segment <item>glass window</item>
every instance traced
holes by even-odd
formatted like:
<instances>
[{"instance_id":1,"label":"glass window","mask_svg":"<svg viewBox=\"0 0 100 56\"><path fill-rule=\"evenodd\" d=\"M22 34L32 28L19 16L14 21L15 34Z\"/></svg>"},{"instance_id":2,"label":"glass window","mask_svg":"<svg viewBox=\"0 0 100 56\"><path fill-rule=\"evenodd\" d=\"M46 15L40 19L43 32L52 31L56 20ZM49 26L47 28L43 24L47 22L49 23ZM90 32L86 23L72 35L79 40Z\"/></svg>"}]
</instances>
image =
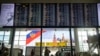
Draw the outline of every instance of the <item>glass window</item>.
<instances>
[{"instance_id":1,"label":"glass window","mask_svg":"<svg viewBox=\"0 0 100 56\"><path fill-rule=\"evenodd\" d=\"M0 30L0 47L2 42L3 44L4 42L5 48L9 49L10 52L11 46L11 42L10 35L11 37L10 32L11 32L10 28L0 28L1 32ZM9 56L9 52L8 55ZM3 56L5 56L4 54Z\"/></svg>"},{"instance_id":2,"label":"glass window","mask_svg":"<svg viewBox=\"0 0 100 56\"><path fill-rule=\"evenodd\" d=\"M5 35L4 38L4 40L9 40L10 36L9 35Z\"/></svg>"},{"instance_id":3,"label":"glass window","mask_svg":"<svg viewBox=\"0 0 100 56\"><path fill-rule=\"evenodd\" d=\"M0 31L0 35L4 35L4 31Z\"/></svg>"},{"instance_id":4,"label":"glass window","mask_svg":"<svg viewBox=\"0 0 100 56\"><path fill-rule=\"evenodd\" d=\"M96 35L96 31L94 30L90 31L88 31L88 35L92 36L95 35Z\"/></svg>"},{"instance_id":5,"label":"glass window","mask_svg":"<svg viewBox=\"0 0 100 56\"><path fill-rule=\"evenodd\" d=\"M19 48L23 50L23 54L24 56L27 55L26 52L25 48L26 50L26 47L36 47L36 48L40 46L35 45L38 43L40 43L41 33L40 28L21 28L19 32L19 29L16 29L16 32L14 40L14 48ZM37 50L37 52L40 52L40 50ZM39 49L40 48L38 48L38 49ZM29 54L30 54L30 53L29 52ZM37 53L37 55L38 55L38 54Z\"/></svg>"},{"instance_id":6,"label":"glass window","mask_svg":"<svg viewBox=\"0 0 100 56\"><path fill-rule=\"evenodd\" d=\"M18 41L14 41L14 45L18 45Z\"/></svg>"},{"instance_id":7,"label":"glass window","mask_svg":"<svg viewBox=\"0 0 100 56\"><path fill-rule=\"evenodd\" d=\"M0 40L2 41L3 40L3 36L1 34L0 36Z\"/></svg>"},{"instance_id":8,"label":"glass window","mask_svg":"<svg viewBox=\"0 0 100 56\"><path fill-rule=\"evenodd\" d=\"M16 36L15 34L14 40L19 40L19 36Z\"/></svg>"},{"instance_id":9,"label":"glass window","mask_svg":"<svg viewBox=\"0 0 100 56\"><path fill-rule=\"evenodd\" d=\"M43 28L43 30L45 30L45 32L42 33L42 42L43 44L42 44L42 47L48 47L48 49L52 52L50 54L52 54L55 55L56 52L61 50L60 49L63 49L65 50L68 49L68 48L65 47L70 47L70 33L69 33L69 29L68 28ZM70 48L69 48L69 52L71 51ZM45 50L44 48L43 50ZM53 49L55 49L54 51ZM44 54L43 52L42 54ZM55 47L55 48L54 47ZM67 51L66 51L67 52ZM63 52L62 52L63 53Z\"/></svg>"},{"instance_id":10,"label":"glass window","mask_svg":"<svg viewBox=\"0 0 100 56\"><path fill-rule=\"evenodd\" d=\"M26 36L27 38L26 34L25 36L20 36L19 40L26 40Z\"/></svg>"},{"instance_id":11,"label":"glass window","mask_svg":"<svg viewBox=\"0 0 100 56\"><path fill-rule=\"evenodd\" d=\"M8 45L9 41L8 39L8 41L4 41L5 44Z\"/></svg>"},{"instance_id":12,"label":"glass window","mask_svg":"<svg viewBox=\"0 0 100 56\"><path fill-rule=\"evenodd\" d=\"M27 32L25 31L20 31L20 35L26 35Z\"/></svg>"},{"instance_id":13,"label":"glass window","mask_svg":"<svg viewBox=\"0 0 100 56\"><path fill-rule=\"evenodd\" d=\"M5 35L10 35L10 31L5 31Z\"/></svg>"},{"instance_id":14,"label":"glass window","mask_svg":"<svg viewBox=\"0 0 100 56\"><path fill-rule=\"evenodd\" d=\"M77 56L79 53L79 55L86 56L86 54L90 55L94 55L95 56L94 54L95 54L94 50L95 52L95 48L98 48L98 41L96 35L97 35L96 30L96 28L78 28L76 29L75 27L74 32L75 36L74 34L75 38L75 44L76 50L75 48L76 52L78 52ZM97 53L96 55L98 55ZM85 54L84 55L84 53L85 53Z\"/></svg>"},{"instance_id":15,"label":"glass window","mask_svg":"<svg viewBox=\"0 0 100 56\"><path fill-rule=\"evenodd\" d=\"M16 30L15 35L19 35L20 34L18 30L17 32Z\"/></svg>"},{"instance_id":16,"label":"glass window","mask_svg":"<svg viewBox=\"0 0 100 56\"><path fill-rule=\"evenodd\" d=\"M19 45L26 45L26 41L19 41Z\"/></svg>"},{"instance_id":17,"label":"glass window","mask_svg":"<svg viewBox=\"0 0 100 56\"><path fill-rule=\"evenodd\" d=\"M88 51L89 49L89 47L88 46L84 46L84 51Z\"/></svg>"}]
</instances>

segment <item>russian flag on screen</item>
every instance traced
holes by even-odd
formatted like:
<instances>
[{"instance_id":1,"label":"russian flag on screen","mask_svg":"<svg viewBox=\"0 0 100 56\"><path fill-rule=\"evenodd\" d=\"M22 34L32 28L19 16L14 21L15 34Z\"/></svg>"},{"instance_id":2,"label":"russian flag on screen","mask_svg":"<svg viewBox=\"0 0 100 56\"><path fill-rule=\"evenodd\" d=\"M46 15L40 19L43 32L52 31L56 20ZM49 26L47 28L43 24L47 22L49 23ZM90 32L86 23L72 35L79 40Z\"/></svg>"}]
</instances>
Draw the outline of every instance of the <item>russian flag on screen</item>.
<instances>
[{"instance_id":1,"label":"russian flag on screen","mask_svg":"<svg viewBox=\"0 0 100 56\"><path fill-rule=\"evenodd\" d=\"M26 39L26 46L28 44L32 41L33 41L40 36L41 36L41 31L36 31L38 30L34 31L31 31L31 32L27 34ZM42 31L42 33L44 32L46 31Z\"/></svg>"}]
</instances>

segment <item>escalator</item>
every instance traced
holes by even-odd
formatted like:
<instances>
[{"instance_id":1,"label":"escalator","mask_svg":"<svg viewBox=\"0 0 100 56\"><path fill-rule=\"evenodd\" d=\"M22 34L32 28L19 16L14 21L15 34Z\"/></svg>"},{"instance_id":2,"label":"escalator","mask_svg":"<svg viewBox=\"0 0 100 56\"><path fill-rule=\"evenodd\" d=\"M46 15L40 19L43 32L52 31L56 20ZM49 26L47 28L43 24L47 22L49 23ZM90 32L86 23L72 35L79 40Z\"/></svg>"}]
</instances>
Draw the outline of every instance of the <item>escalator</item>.
<instances>
[{"instance_id":1,"label":"escalator","mask_svg":"<svg viewBox=\"0 0 100 56\"><path fill-rule=\"evenodd\" d=\"M91 36L93 37L89 37L89 43L88 41L89 48L88 52L92 55L90 56L98 56L98 40L97 36Z\"/></svg>"}]
</instances>

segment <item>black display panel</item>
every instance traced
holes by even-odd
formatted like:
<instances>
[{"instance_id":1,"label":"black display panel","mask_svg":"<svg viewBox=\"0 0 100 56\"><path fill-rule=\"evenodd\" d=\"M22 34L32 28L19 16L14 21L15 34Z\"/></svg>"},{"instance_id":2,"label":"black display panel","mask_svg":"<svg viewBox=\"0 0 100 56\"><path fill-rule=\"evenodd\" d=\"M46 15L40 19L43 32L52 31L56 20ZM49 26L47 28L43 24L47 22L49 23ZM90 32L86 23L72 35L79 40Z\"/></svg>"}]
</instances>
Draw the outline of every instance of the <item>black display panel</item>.
<instances>
[{"instance_id":1,"label":"black display panel","mask_svg":"<svg viewBox=\"0 0 100 56\"><path fill-rule=\"evenodd\" d=\"M14 21L15 25L13 26L27 26L28 24L29 12L29 4L16 4L15 15L15 23Z\"/></svg>"},{"instance_id":2,"label":"black display panel","mask_svg":"<svg viewBox=\"0 0 100 56\"><path fill-rule=\"evenodd\" d=\"M56 26L56 22L55 24L56 20L56 4L43 4L43 26Z\"/></svg>"},{"instance_id":3,"label":"black display panel","mask_svg":"<svg viewBox=\"0 0 100 56\"><path fill-rule=\"evenodd\" d=\"M14 4L1 4L1 9L0 22L0 26L16 26L17 28L17 26L20 27L18 26L23 27L23 26L27 27L40 26L47 27L45 26L49 27L47 26L52 27L58 27L62 26L67 27L71 26L74 27L72 26L78 27L76 26L81 27L86 27L90 26L88 27L92 26L90 27L98 26L98 17L97 4L95 3L90 3L92 4L86 3L68 3L70 4L66 3L43 3L45 4L41 3L42 4L38 3L27 3L29 4L25 3L24 4L22 3L18 3L20 4L16 4L15 7L15 12L14 10ZM13 24L13 22L10 17L12 17L14 20L14 25ZM11 6L12 8L7 9L7 8ZM13 12L13 13L8 13L8 11L11 12ZM14 18L14 11L15 13L15 17ZM6 9L5 8L6 5ZM6 11L4 11L5 9Z\"/></svg>"}]
</instances>

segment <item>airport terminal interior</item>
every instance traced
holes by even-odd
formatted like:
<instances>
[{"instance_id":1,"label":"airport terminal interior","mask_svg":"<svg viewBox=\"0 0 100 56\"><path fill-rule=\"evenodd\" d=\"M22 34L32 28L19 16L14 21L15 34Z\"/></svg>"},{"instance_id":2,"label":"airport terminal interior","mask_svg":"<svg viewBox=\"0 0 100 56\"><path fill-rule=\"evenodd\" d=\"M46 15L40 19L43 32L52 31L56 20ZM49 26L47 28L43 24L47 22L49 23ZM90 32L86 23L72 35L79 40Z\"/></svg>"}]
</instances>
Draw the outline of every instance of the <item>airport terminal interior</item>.
<instances>
[{"instance_id":1,"label":"airport terminal interior","mask_svg":"<svg viewBox=\"0 0 100 56\"><path fill-rule=\"evenodd\" d=\"M44 28L43 27L42 32L40 28L16 28L14 32L14 34L12 30L12 29L5 28L7 29L5 29L0 29L0 41L1 39L0 43L2 44L3 42L6 48L8 48L9 52L10 55L10 53L11 45L13 45L12 50L12 56L19 56L20 53L20 51L23 56L30 56L31 54L32 49L34 49L35 53L35 56L40 56L40 49L42 53L42 56L44 56L45 48L46 46L50 51L50 55L54 55L55 56L58 51L62 51L62 53L63 55L61 56L71 56L73 52L73 56L81 56L79 55L84 56L96 56L96 55L98 56L99 55L98 51L99 53L99 45L97 35L96 28L71 28L71 32L69 28ZM33 40L28 39L28 38L30 34L30 38ZM40 45L41 41L42 38L42 45ZM11 40L12 38L13 36L13 41ZM37 37L34 36L38 35L37 36ZM99 31L100 33L100 28ZM14 43L12 44L10 43ZM2 46L1 44L0 46ZM40 33L41 32L43 33ZM12 35L13 34L15 35ZM35 37L32 37L33 36Z\"/></svg>"},{"instance_id":2,"label":"airport terminal interior","mask_svg":"<svg viewBox=\"0 0 100 56\"><path fill-rule=\"evenodd\" d=\"M36 56L46 56L45 54L46 47L49 51L49 56L100 56L100 18L100 4L98 3L89 3L91 4L85 3L35 3L31 4L27 3L21 4L6 3L2 3L1 5L0 3L0 56L32 56L32 55L32 51L34 53L33 55Z\"/></svg>"}]
</instances>

